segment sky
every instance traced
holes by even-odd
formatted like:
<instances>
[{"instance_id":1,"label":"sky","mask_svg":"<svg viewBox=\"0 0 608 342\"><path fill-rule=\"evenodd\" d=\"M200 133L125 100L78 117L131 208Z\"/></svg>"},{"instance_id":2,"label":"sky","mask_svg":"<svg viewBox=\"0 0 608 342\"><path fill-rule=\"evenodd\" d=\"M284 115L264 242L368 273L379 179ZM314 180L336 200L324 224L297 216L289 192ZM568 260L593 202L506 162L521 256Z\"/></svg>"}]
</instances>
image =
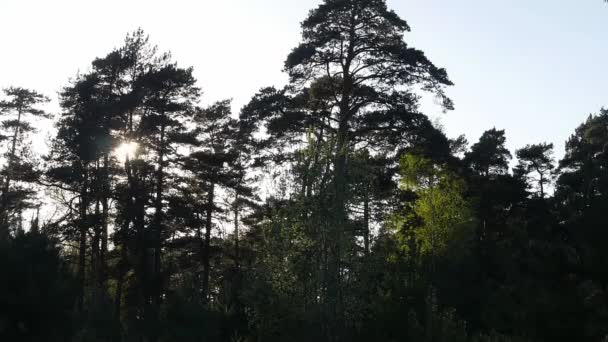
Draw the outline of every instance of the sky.
<instances>
[{"instance_id":1,"label":"sky","mask_svg":"<svg viewBox=\"0 0 608 342\"><path fill-rule=\"evenodd\" d=\"M565 140L586 117L608 103L606 84L608 77L608 5L600 0L514 0L504 1L472 0L388 0L388 5L407 21L413 30L405 36L410 45L422 50L436 65L446 68L454 84L447 92L455 103L455 110L444 114L438 106L425 102L423 109L429 116L440 121L449 137L465 134L471 143L477 141L482 132L493 127L506 130L508 147L513 151L530 143L551 142L556 143L556 157L562 156ZM0 0L0 88L12 85L35 89L55 99L49 109L57 113L57 92L79 72L86 72L94 58L103 56L122 43L126 34L142 27L161 51L170 51L180 66L192 66L204 94L204 104L231 97L237 112L262 86L282 86L288 79L281 69L286 56L300 41L300 23L321 0L176 0L168 1L146 0Z\"/></svg>"}]
</instances>

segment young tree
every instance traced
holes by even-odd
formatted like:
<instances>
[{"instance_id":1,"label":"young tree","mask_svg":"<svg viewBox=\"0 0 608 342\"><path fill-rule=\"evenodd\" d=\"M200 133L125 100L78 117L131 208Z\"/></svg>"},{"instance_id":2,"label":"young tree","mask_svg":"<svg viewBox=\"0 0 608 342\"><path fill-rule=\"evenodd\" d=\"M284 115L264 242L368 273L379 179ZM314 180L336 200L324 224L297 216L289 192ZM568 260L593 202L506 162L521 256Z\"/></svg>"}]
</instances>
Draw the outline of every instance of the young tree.
<instances>
[{"instance_id":1,"label":"young tree","mask_svg":"<svg viewBox=\"0 0 608 342\"><path fill-rule=\"evenodd\" d=\"M474 221L471 206L465 198L465 182L443 165L436 165L429 159L407 153L401 160L401 186L405 189L414 191L417 197L413 205L413 213L422 219L422 225L414 230L422 254L431 257L431 274L434 270L436 260L445 250L447 245L466 235L468 229L472 227Z\"/></svg>"},{"instance_id":2,"label":"young tree","mask_svg":"<svg viewBox=\"0 0 608 342\"><path fill-rule=\"evenodd\" d=\"M428 260L426 274L428 281L425 314L427 319L425 329L426 340L431 341L438 333L433 323L433 317L435 309L436 294L437 265L440 259L446 256L449 247L461 243L460 249L464 249L462 244L470 234L474 225L474 218L471 206L465 198L465 182L457 176L445 165L437 164L427 158L412 154L405 154L401 160L401 187L405 190L413 191L416 197L404 214L397 217L398 226L409 225L413 227L398 227L402 230L409 230L413 232L416 250L420 252L422 258Z\"/></svg>"}]
</instances>

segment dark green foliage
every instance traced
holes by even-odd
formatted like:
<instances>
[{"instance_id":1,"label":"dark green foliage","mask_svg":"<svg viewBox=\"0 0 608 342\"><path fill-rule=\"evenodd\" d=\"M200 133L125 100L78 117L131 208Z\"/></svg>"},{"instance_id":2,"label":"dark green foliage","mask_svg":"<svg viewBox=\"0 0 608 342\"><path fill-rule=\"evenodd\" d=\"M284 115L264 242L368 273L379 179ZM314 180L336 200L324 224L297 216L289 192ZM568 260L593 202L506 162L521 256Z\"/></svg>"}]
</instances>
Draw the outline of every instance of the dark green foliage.
<instances>
[{"instance_id":1,"label":"dark green foliage","mask_svg":"<svg viewBox=\"0 0 608 342\"><path fill-rule=\"evenodd\" d=\"M452 84L446 72L404 41L409 25L380 0L325 0L302 22L302 41L288 56L284 66L291 79L286 87L261 89L235 117L230 99L200 107L201 92L190 68L180 68L168 53L159 53L141 29L127 36L123 45L95 61L60 92L61 111L44 165L37 162L27 145L35 125L27 117L49 118L39 107L47 99L32 90L9 88L0 104L2 116L0 141L8 143L4 160L0 214L0 341L189 341L448 342L605 341L608 337L608 266L606 212L608 205L608 110L590 116L567 141L565 157L555 167L550 143L528 145L516 151L518 163L511 171L505 130L489 129L470 147L463 136L451 140L418 108L422 91L438 97L445 111L453 107L444 89ZM34 199L43 189L53 213L41 209Z\"/></svg>"},{"instance_id":2,"label":"dark green foliage","mask_svg":"<svg viewBox=\"0 0 608 342\"><path fill-rule=\"evenodd\" d=\"M479 141L471 147L471 151L466 153L465 157L465 161L474 171L487 177L491 174L503 174L507 172L509 160L512 158L511 154L505 146L506 139L504 130L498 130L494 128L485 132L484 132Z\"/></svg>"},{"instance_id":3,"label":"dark green foliage","mask_svg":"<svg viewBox=\"0 0 608 342\"><path fill-rule=\"evenodd\" d=\"M56 246L56 242L41 234L34 232L28 233L19 233L9 241L0 245L0 265L3 275L3 279L0 283L0 339L4 341L68 341L74 330L73 306L76 292L75 287L76 283L68 264L60 255L60 249Z\"/></svg>"},{"instance_id":4,"label":"dark green foliage","mask_svg":"<svg viewBox=\"0 0 608 342\"><path fill-rule=\"evenodd\" d=\"M532 181L538 184L536 187L540 198L544 198L546 185L550 184L552 171L555 167L552 155L553 151L553 144L542 143L542 144L527 145L527 146L517 151L516 154L519 161L518 167L514 172L520 172L523 177L530 177Z\"/></svg>"},{"instance_id":5,"label":"dark green foliage","mask_svg":"<svg viewBox=\"0 0 608 342\"><path fill-rule=\"evenodd\" d=\"M203 341L218 341L222 340L223 329L222 325L226 319L221 312L210 310L207 306L200 304L198 296L194 293L188 295L188 291L180 290L169 297L163 314L163 331L160 340L169 342L174 341L196 342Z\"/></svg>"}]
</instances>

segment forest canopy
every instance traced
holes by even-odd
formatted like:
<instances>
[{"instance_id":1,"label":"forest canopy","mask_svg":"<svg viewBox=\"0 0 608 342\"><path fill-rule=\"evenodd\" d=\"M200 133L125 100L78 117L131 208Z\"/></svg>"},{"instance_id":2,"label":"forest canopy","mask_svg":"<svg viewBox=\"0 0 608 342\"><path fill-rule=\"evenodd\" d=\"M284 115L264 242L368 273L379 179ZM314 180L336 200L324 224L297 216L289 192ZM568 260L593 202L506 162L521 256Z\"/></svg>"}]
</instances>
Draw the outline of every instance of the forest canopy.
<instances>
[{"instance_id":1,"label":"forest canopy","mask_svg":"<svg viewBox=\"0 0 608 342\"><path fill-rule=\"evenodd\" d=\"M237 112L228 98L206 106L192 68L179 65L168 52L159 49L141 28L128 34L121 45L94 60L59 91L60 113L48 112L49 97L30 88L8 87L0 94L0 270L0 341L381 341L472 342L517 341L604 341L608 339L608 234L605 211L608 206L608 109L600 109L575 128L565 144L565 156L556 161L553 142L533 141L511 153L506 131L492 126L471 144L463 136L451 138L421 110L422 97L432 96L446 113L455 107L446 90L454 86L447 71L406 40L411 27L382 0L325 0L301 23L301 39L283 62L288 83L262 88ZM55 127L46 153L40 153L31 145L40 121Z\"/></svg>"}]
</instances>

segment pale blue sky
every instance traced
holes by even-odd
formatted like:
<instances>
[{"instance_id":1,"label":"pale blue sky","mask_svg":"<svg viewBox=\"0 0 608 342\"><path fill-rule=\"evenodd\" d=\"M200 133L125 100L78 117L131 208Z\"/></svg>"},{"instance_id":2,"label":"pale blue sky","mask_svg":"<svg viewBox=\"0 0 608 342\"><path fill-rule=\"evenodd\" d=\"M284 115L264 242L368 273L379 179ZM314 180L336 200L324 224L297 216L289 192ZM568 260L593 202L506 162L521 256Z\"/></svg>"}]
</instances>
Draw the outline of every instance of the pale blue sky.
<instances>
[{"instance_id":1,"label":"pale blue sky","mask_svg":"<svg viewBox=\"0 0 608 342\"><path fill-rule=\"evenodd\" d=\"M470 142L476 141L484 130L494 126L506 130L508 146L513 150L529 143L545 141L556 143L556 154L562 155L565 141L579 124L592 112L596 112L604 105L608 105L608 5L599 0L520 0L498 1L469 0L453 1L423 0L397 0L389 2L412 26L411 43L421 49L437 64L446 68L455 85L449 92L457 108L441 118L450 136L465 132Z\"/></svg>"},{"instance_id":2,"label":"pale blue sky","mask_svg":"<svg viewBox=\"0 0 608 342\"><path fill-rule=\"evenodd\" d=\"M452 137L464 133L472 143L476 141L483 131L494 126L506 129L509 148L513 149L529 143L547 141L556 143L558 155L562 154L564 141L587 115L608 104L605 82L608 78L608 5L599 0L490 0L388 0L389 6L410 23L412 31L407 40L414 46L425 51L432 61L445 68L456 85L449 90L457 109L444 115L434 106L424 106L431 117L440 117L448 134ZM307 11L322 2L318 0L176 0L170 1L140 0L108 0L100 2L76 0L0 0L0 86L19 85L40 90L56 98L56 93L78 70L85 71L94 57L103 55L122 42L125 34L141 26L163 50L171 50L176 60L183 66L193 66L205 94L205 102L234 97L237 110L262 86L283 84L287 78L280 72L287 53L299 42L299 22L306 17Z\"/></svg>"}]
</instances>

